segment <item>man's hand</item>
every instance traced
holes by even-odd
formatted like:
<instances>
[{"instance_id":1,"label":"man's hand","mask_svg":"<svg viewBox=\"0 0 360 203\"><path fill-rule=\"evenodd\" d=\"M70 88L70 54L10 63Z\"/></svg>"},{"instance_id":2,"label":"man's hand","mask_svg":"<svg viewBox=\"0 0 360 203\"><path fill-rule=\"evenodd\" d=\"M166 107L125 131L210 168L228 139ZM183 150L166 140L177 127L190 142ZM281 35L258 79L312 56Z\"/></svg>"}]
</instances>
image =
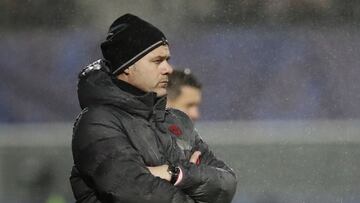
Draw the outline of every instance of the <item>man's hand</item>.
<instances>
[{"instance_id":1,"label":"man's hand","mask_svg":"<svg viewBox=\"0 0 360 203\"><path fill-rule=\"evenodd\" d=\"M168 170L167 172L169 166L167 165L160 165L162 166L151 167L147 167L150 171L153 176L162 178L163 179L169 181L171 180L171 176L168 172Z\"/></svg>"},{"instance_id":2,"label":"man's hand","mask_svg":"<svg viewBox=\"0 0 360 203\"><path fill-rule=\"evenodd\" d=\"M160 165L162 166L148 167L147 167L150 171L153 176L162 178L163 179L169 181L171 180L171 176L168 171L167 172L169 166L167 165ZM201 154L201 152L199 151L195 151L190 158L190 162L196 164L197 164L198 161Z\"/></svg>"},{"instance_id":3,"label":"man's hand","mask_svg":"<svg viewBox=\"0 0 360 203\"><path fill-rule=\"evenodd\" d=\"M190 159L190 162L195 164L199 164L198 163L201 153L200 151L195 151L192 155Z\"/></svg>"}]
</instances>

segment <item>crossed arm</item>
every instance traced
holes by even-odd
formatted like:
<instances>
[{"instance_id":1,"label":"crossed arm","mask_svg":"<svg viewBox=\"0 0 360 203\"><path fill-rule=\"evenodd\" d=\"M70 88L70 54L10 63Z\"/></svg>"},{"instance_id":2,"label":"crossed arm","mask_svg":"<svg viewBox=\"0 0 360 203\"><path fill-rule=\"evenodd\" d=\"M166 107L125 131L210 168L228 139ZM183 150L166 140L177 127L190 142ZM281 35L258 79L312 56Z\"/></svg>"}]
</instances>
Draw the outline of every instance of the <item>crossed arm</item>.
<instances>
[{"instance_id":1,"label":"crossed arm","mask_svg":"<svg viewBox=\"0 0 360 203\"><path fill-rule=\"evenodd\" d=\"M162 166L151 167L147 167L153 176L158 177L167 181L170 181L171 179L171 175L167 172L169 166L167 165L160 165ZM190 158L189 162L195 164L197 163L200 157L201 153L200 151L195 151ZM178 177L178 179L182 179L182 176L184 175L182 175ZM178 180L175 184L176 186L177 182L181 182L181 180Z\"/></svg>"},{"instance_id":2,"label":"crossed arm","mask_svg":"<svg viewBox=\"0 0 360 203\"><path fill-rule=\"evenodd\" d=\"M73 140L73 150L74 160L76 168L79 172L72 175L71 182L78 203L89 202L107 202L111 203L122 202L136 203L134 202L181 203L210 202L215 203L219 202L223 203L230 202L234 194L236 186L236 178L234 173L221 161L217 159L197 134L195 134L197 151L193 153L189 160L183 160L179 165L183 174L182 180L175 186L169 183L170 175L167 171L167 165L153 167L149 167L145 165L140 154L134 150L124 134L113 127L103 123L89 123L85 125L80 125L78 129L78 135L86 135L85 137L75 136ZM88 139L97 137L96 132L101 132L105 134L101 139ZM199 157L201 153L201 165L195 164ZM79 190L85 186L88 190Z\"/></svg>"}]
</instances>

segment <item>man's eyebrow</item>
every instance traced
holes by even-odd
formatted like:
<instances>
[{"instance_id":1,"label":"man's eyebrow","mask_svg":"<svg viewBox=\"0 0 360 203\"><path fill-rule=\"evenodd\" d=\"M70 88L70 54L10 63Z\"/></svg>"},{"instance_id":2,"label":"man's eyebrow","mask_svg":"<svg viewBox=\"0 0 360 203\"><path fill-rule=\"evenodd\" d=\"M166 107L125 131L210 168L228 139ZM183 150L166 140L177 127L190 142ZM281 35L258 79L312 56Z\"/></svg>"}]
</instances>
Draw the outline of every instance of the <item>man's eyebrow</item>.
<instances>
[{"instance_id":1,"label":"man's eyebrow","mask_svg":"<svg viewBox=\"0 0 360 203\"><path fill-rule=\"evenodd\" d=\"M164 60L164 59L168 60L172 57L169 55L162 55L160 56L156 56L152 58L155 60L160 59Z\"/></svg>"}]
</instances>

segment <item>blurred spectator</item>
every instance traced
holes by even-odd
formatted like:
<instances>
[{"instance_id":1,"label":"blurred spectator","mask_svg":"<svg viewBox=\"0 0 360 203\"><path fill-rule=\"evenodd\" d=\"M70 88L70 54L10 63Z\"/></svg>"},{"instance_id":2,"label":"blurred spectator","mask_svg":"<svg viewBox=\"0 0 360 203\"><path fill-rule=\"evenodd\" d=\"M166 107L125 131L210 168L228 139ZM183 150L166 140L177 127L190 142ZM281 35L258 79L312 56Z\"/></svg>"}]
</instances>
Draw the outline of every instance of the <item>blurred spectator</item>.
<instances>
[{"instance_id":1,"label":"blurred spectator","mask_svg":"<svg viewBox=\"0 0 360 203\"><path fill-rule=\"evenodd\" d=\"M168 93L167 106L173 108L178 109L184 112L195 122L200 117L199 107L201 103L201 85L194 75L191 73L190 69L186 69L183 71L176 70L169 76Z\"/></svg>"}]
</instances>

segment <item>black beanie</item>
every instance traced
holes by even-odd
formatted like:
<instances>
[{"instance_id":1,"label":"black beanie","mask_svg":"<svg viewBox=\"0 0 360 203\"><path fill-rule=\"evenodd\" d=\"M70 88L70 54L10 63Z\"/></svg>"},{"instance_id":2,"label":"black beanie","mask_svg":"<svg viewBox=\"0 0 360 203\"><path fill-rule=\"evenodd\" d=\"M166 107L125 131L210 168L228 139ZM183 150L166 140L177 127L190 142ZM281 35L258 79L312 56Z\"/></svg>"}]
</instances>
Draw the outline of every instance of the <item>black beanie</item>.
<instances>
[{"instance_id":1,"label":"black beanie","mask_svg":"<svg viewBox=\"0 0 360 203\"><path fill-rule=\"evenodd\" d=\"M109 28L108 35L105 41L101 44L101 48L103 56L109 63L109 67L111 72L115 75L117 75L121 73L127 68L143 57L154 49L160 46L168 43L165 36L159 29L147 22L143 20L138 17L131 14L125 14L114 21Z\"/></svg>"}]
</instances>

